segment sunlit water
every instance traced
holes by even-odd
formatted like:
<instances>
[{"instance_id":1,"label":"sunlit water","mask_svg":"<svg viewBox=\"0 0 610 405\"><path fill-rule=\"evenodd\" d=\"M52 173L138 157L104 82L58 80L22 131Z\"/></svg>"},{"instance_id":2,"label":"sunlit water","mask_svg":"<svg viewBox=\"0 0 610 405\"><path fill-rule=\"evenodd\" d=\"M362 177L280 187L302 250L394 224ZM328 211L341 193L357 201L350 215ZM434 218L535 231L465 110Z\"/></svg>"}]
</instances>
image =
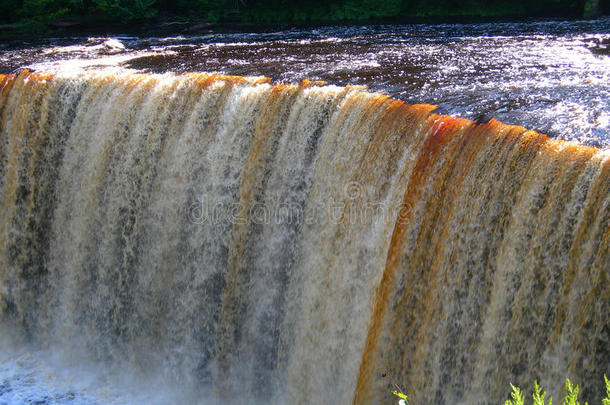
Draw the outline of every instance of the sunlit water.
<instances>
[{"instance_id":1,"label":"sunlit water","mask_svg":"<svg viewBox=\"0 0 610 405\"><path fill-rule=\"evenodd\" d=\"M279 82L293 83L306 78L340 85L360 84L411 103L428 103L438 105L440 112L476 120L486 120L492 117L509 124L519 124L562 139L576 140L587 145L609 147L610 141L610 17L593 21L562 22L498 23L471 25L387 25L352 27L326 27L308 30L299 29L277 32L225 34L206 33L198 36L177 36L164 38L114 37L119 44L103 44L104 38L54 38L35 43L9 43L0 48L0 73L6 73L25 67L40 70L119 68L143 72L217 72L240 75L266 75Z\"/></svg>"}]
</instances>

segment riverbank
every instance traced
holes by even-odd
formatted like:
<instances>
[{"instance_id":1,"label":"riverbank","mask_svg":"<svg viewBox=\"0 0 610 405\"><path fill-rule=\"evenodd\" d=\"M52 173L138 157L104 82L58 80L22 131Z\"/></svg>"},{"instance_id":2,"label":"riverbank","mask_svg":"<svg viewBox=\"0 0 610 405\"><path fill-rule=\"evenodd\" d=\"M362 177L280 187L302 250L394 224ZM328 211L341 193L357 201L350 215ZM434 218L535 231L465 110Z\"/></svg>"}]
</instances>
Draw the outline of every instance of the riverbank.
<instances>
[{"instance_id":1,"label":"riverbank","mask_svg":"<svg viewBox=\"0 0 610 405\"><path fill-rule=\"evenodd\" d=\"M487 17L475 16L419 17L389 18L382 18L362 20L330 21L308 21L263 23L232 21L211 22L199 19L177 20L171 18L143 20L135 21L128 24L119 22L80 20L57 21L41 24L35 31L17 23L0 25L0 41L5 41L10 47L10 41L35 41L42 38L83 37L111 37L121 35L130 35L142 37L155 36L159 37L181 35L200 35L216 33L242 33L246 32L257 33L280 31L285 31L293 29L314 29L330 25L337 26L391 25L402 24L475 24L495 22L503 23L550 21L558 19L565 21L574 21L579 19L562 16L532 17L524 17L516 15Z\"/></svg>"},{"instance_id":2,"label":"riverbank","mask_svg":"<svg viewBox=\"0 0 610 405\"><path fill-rule=\"evenodd\" d=\"M49 6L38 0L19 5L17 0L14 6L0 17L0 40L23 39L33 39L42 37L95 36L126 34L143 36L195 35L207 32L259 32L300 28L313 28L326 25L397 24L479 23L492 21L505 22L516 22L540 19L575 19L590 18L610 14L610 0L553 1L549 0L529 4L523 1L508 2L503 0L482 3L477 0L456 3L451 1L421 2L417 0L390 0L375 2L368 0L314 1L304 4L298 1L289 3L276 0L266 0L255 3L244 0L218 2L214 6L200 0L188 3L178 1L173 7L161 0L148 0L132 5L125 0L110 2L103 0L82 1L78 7L74 1L62 7L60 3Z\"/></svg>"}]
</instances>

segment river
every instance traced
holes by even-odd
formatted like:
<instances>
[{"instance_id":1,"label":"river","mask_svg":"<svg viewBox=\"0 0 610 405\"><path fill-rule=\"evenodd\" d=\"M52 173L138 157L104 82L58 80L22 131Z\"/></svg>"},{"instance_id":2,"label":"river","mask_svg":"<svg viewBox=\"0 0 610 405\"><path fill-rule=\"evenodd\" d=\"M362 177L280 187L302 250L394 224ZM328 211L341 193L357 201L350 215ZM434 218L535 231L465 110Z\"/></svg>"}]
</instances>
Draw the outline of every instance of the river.
<instances>
[{"instance_id":1,"label":"river","mask_svg":"<svg viewBox=\"0 0 610 405\"><path fill-rule=\"evenodd\" d=\"M335 85L362 85L408 102L438 105L439 112L474 120L487 120L492 117L508 124L521 125L555 137L603 147L610 145L610 17L591 21L533 21L524 23L386 25L324 27L259 33L207 33L200 35L157 37L114 36L123 48L102 46L104 38L51 38L31 43L17 41L0 45L0 73L8 73L24 67L45 71L72 69L117 69L142 72L216 72L235 75L269 76L276 82L294 83L303 79L322 80Z\"/></svg>"}]
</instances>

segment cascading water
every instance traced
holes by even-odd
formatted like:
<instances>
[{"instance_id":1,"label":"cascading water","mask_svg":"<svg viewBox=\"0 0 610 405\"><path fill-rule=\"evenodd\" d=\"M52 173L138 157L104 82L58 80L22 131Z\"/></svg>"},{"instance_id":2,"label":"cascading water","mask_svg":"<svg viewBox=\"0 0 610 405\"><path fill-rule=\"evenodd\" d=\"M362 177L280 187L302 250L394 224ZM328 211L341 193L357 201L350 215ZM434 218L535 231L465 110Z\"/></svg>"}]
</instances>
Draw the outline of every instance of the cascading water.
<instances>
[{"instance_id":1,"label":"cascading water","mask_svg":"<svg viewBox=\"0 0 610 405\"><path fill-rule=\"evenodd\" d=\"M62 356L100 362L100 366L158 378L181 393L181 401L209 403L390 403L393 382L405 386L414 403L499 403L506 397L509 382L526 386L536 377L556 398L566 375L582 385L590 403L600 398L602 373L610 374L610 293L609 282L610 152L550 138L532 131L492 121L481 123L434 114L432 105L410 105L358 87L323 86L306 81L298 85L271 85L267 79L200 74L174 75L114 75L96 72L51 75L25 72L0 77L0 210L0 333L20 336L38 347L62 348Z\"/></svg>"}]
</instances>

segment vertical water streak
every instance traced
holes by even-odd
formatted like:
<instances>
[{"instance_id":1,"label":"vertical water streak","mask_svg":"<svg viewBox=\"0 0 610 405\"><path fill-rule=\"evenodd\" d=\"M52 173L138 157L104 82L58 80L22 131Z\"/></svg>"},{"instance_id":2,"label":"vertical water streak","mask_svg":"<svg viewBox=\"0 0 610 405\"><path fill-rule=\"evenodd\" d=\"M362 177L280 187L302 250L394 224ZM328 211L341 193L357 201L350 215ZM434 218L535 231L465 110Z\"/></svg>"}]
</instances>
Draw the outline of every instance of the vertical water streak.
<instances>
[{"instance_id":1,"label":"vertical water streak","mask_svg":"<svg viewBox=\"0 0 610 405\"><path fill-rule=\"evenodd\" d=\"M0 273L3 280L3 306L21 323L27 334L36 335L36 324L41 304L39 300L46 282L46 267L44 261L47 248L47 237L48 219L43 215L49 212L48 191L52 192L55 179L53 175L53 142L61 142L61 138L56 140L48 127L50 104L55 97L56 88L46 85L47 76L24 71L14 79L13 88L9 94L22 97L12 97L7 101L4 113L6 118L4 151L6 151L6 161L3 165L2 221L0 231L0 241L2 261ZM53 137L49 143L49 135Z\"/></svg>"},{"instance_id":2,"label":"vertical water streak","mask_svg":"<svg viewBox=\"0 0 610 405\"><path fill-rule=\"evenodd\" d=\"M416 401L488 403L490 397L501 398L506 391L506 379L523 386L535 378L542 380L556 397L566 376L585 379L582 367L557 362L563 355L542 354L552 345L555 324L563 307L588 319L594 314L584 312L578 303L585 295L593 306L603 302L604 293L594 293L599 287L592 283L566 284L568 257L581 242L574 232L595 173L600 173L603 157L590 161L595 149L551 141L519 128L503 126L493 122L472 127L464 133L434 141L435 133L430 140L431 147L448 142L441 154L454 160L449 173L437 147L422 155L422 168L441 164L429 170L416 170L426 186L432 185L433 194L428 198L415 183L407 189L404 199L425 204L424 212L406 213L405 222L398 222L381 290L383 302L377 302L381 318L369 332L368 351L374 351L369 360L365 351L365 372L361 372L358 400L362 403L381 396L390 401L391 380L404 384ZM602 351L578 358L589 370L609 367ZM602 344L608 337L603 323L596 319L589 339L588 347ZM604 233L593 238L600 242L589 252L599 260L607 260L607 249L603 247ZM593 210L607 231L604 203L600 201ZM580 321L561 322L561 328L570 335L580 327ZM587 268L581 263L572 269L583 277ZM429 222L415 231L416 216ZM572 297L558 300L557 295L562 289ZM586 224L587 232L596 232L597 224ZM596 274L598 280L608 276L601 268ZM567 358L576 358L564 348ZM581 346L579 353L588 351ZM521 201L530 201L523 207Z\"/></svg>"},{"instance_id":3,"label":"vertical water streak","mask_svg":"<svg viewBox=\"0 0 610 405\"><path fill-rule=\"evenodd\" d=\"M244 78L211 74L163 75L114 75L96 72L52 75L26 72L0 77L0 332L21 334L30 343L51 348L65 359L94 361L101 367L177 387L177 401L255 403L390 403L394 381L404 387L414 402L482 404L505 398L508 381L524 386L537 378L556 398L565 376L579 382L589 400L600 396L599 377L609 370L609 315L610 157L607 151L554 140L530 130L493 121L481 123L434 114L434 106L408 104L356 87L269 84L267 78Z\"/></svg>"}]
</instances>

